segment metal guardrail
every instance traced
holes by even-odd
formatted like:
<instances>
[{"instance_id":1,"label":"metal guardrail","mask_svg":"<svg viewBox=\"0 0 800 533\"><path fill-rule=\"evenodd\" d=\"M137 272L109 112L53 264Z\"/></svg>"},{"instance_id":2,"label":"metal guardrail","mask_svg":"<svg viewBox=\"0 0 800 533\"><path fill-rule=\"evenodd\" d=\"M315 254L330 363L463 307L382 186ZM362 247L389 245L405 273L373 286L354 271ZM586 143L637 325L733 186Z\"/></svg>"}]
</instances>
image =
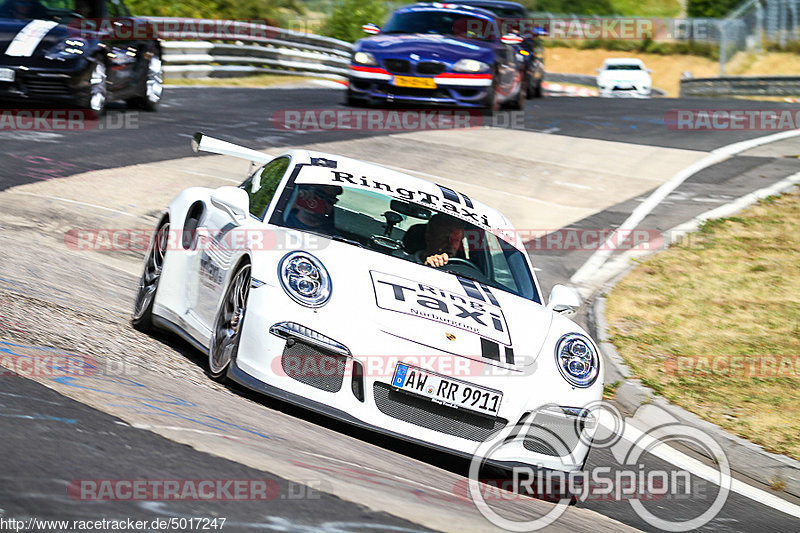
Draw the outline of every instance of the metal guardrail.
<instances>
[{"instance_id":1,"label":"metal guardrail","mask_svg":"<svg viewBox=\"0 0 800 533\"><path fill-rule=\"evenodd\" d=\"M738 76L710 78L695 78L681 79L681 97L716 97L739 96L771 96L775 97L790 96L800 96L800 76L760 76L756 77Z\"/></svg>"},{"instance_id":2,"label":"metal guardrail","mask_svg":"<svg viewBox=\"0 0 800 533\"><path fill-rule=\"evenodd\" d=\"M165 76L169 78L218 77L242 76L256 74L311 75L318 77L339 80L346 79L350 60L351 44L337 39L283 29L266 25L245 22L202 19L187 19L160 17L147 17L157 27L159 37L163 39L163 56Z\"/></svg>"}]
</instances>

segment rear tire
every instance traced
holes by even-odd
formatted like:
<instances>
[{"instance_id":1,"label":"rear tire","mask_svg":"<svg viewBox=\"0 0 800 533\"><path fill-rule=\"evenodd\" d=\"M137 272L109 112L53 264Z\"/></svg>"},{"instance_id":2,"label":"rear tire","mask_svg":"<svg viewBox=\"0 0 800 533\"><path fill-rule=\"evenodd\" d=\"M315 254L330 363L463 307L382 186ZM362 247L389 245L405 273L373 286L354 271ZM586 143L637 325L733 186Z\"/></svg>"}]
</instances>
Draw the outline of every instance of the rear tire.
<instances>
[{"instance_id":1,"label":"rear tire","mask_svg":"<svg viewBox=\"0 0 800 533\"><path fill-rule=\"evenodd\" d=\"M146 72L141 82L142 86L141 95L126 101L127 106L132 109L141 109L152 112L157 110L163 94L163 66L160 53L154 52L148 63Z\"/></svg>"}]
</instances>

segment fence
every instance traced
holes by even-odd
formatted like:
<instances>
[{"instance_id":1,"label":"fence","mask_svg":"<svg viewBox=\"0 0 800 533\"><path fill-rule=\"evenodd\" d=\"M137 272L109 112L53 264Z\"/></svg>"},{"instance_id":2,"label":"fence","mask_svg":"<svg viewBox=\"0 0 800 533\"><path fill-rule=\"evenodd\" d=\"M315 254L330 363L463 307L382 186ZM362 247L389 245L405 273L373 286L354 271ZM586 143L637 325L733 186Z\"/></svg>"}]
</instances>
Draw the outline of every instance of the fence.
<instances>
[{"instance_id":1,"label":"fence","mask_svg":"<svg viewBox=\"0 0 800 533\"><path fill-rule=\"evenodd\" d=\"M681 80L681 97L715 97L748 96L788 97L795 97L800 96L800 77L782 76L761 76L755 77L734 76L730 77L708 78L694 78Z\"/></svg>"},{"instance_id":2,"label":"fence","mask_svg":"<svg viewBox=\"0 0 800 533\"><path fill-rule=\"evenodd\" d=\"M633 20L655 20L662 31L653 35L653 40L690 41L713 44L719 47L720 76L724 76L726 66L736 53L741 51L760 52L765 44L773 44L782 49L791 41L800 41L800 0L746 0L736 9L723 19L697 18L676 18L644 19L628 17ZM571 14L567 15L557 15L549 13L531 13L531 17L538 21L573 21L577 24L588 19L618 19L621 17L589 17Z\"/></svg>"},{"instance_id":3,"label":"fence","mask_svg":"<svg viewBox=\"0 0 800 533\"><path fill-rule=\"evenodd\" d=\"M351 51L351 44L327 37L248 22L148 17L159 29L159 35L164 41L164 72L167 77L225 77L258 74L311 75L318 77L339 80L346 79Z\"/></svg>"}]
</instances>

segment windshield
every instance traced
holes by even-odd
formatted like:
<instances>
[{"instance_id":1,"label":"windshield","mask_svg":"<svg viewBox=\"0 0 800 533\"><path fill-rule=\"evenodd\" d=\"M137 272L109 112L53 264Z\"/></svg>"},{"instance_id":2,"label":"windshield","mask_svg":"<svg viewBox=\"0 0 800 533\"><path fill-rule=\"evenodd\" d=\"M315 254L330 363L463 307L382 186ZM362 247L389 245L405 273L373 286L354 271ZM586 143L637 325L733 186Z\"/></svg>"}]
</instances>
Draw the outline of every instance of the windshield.
<instances>
[{"instance_id":1,"label":"windshield","mask_svg":"<svg viewBox=\"0 0 800 533\"><path fill-rule=\"evenodd\" d=\"M460 37L490 41L494 39L493 31L487 31L492 23L485 19L449 11L439 11L428 10L399 13L394 13L382 30L382 33L458 35Z\"/></svg>"},{"instance_id":2,"label":"windshield","mask_svg":"<svg viewBox=\"0 0 800 533\"><path fill-rule=\"evenodd\" d=\"M624 70L629 71L642 70L640 65L636 64L612 64L606 66L606 70Z\"/></svg>"},{"instance_id":3,"label":"windshield","mask_svg":"<svg viewBox=\"0 0 800 533\"><path fill-rule=\"evenodd\" d=\"M329 185L295 184L287 187L271 220L272 224L308 231L340 240L406 261L422 264L432 255L448 253L448 263L438 269L539 302L541 302L524 253L490 232L450 215L375 191Z\"/></svg>"},{"instance_id":4,"label":"windshield","mask_svg":"<svg viewBox=\"0 0 800 533\"><path fill-rule=\"evenodd\" d=\"M101 15L97 11L97 2L90 0L6 0L0 4L0 18L28 20L38 19L43 20L55 20L60 22L64 19L83 18L97 18Z\"/></svg>"}]
</instances>

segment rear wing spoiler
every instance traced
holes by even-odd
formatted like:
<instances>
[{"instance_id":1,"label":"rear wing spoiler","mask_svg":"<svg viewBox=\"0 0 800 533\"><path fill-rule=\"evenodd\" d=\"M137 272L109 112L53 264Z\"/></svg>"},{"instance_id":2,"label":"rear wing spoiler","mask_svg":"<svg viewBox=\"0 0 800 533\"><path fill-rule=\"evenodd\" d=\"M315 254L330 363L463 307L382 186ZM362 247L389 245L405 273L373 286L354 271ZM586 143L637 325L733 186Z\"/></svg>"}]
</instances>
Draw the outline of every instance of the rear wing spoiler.
<instances>
[{"instance_id":1,"label":"rear wing spoiler","mask_svg":"<svg viewBox=\"0 0 800 533\"><path fill-rule=\"evenodd\" d=\"M275 158L269 155L222 140L207 136L201 132L196 132L193 136L191 144L193 152L197 153L201 151L231 156L262 164L266 164Z\"/></svg>"}]
</instances>

